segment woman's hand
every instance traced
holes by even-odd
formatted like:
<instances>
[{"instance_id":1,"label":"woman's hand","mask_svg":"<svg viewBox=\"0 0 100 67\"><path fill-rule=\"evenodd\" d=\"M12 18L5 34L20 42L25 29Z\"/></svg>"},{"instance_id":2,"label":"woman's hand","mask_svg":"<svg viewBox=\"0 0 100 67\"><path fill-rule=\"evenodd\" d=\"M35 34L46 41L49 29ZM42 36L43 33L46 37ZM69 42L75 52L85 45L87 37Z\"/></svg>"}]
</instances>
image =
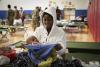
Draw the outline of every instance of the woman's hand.
<instances>
[{"instance_id":1,"label":"woman's hand","mask_svg":"<svg viewBox=\"0 0 100 67\"><path fill-rule=\"evenodd\" d=\"M62 48L61 44L57 43L59 44L56 44L55 49L58 51L62 49Z\"/></svg>"}]
</instances>

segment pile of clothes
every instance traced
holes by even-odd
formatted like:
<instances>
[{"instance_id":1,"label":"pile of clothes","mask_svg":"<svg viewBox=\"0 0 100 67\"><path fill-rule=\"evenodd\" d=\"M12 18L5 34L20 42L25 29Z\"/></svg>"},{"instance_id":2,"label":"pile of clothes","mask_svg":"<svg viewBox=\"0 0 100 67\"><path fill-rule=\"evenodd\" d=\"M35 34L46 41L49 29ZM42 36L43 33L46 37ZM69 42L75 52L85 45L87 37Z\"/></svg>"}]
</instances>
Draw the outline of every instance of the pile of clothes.
<instances>
[{"instance_id":1,"label":"pile of clothes","mask_svg":"<svg viewBox=\"0 0 100 67\"><path fill-rule=\"evenodd\" d=\"M51 57L52 53L52 52L56 52L57 51L52 51L54 46L55 45L35 45L37 46L29 45L25 45L25 48L21 48L17 47L16 49L16 46L13 46L13 48L11 47L4 47L0 48L0 57L3 57L1 58L0 59L3 59L1 60L0 61L1 64L0 65L11 64L12 67L32 67L33 66L34 67L38 65L43 61L45 61L49 58L52 58L53 59L54 56ZM51 63L53 61L51 60L50 60ZM5 61L2 61L3 60Z\"/></svg>"},{"instance_id":2,"label":"pile of clothes","mask_svg":"<svg viewBox=\"0 0 100 67\"><path fill-rule=\"evenodd\" d=\"M36 45L25 45L23 50L23 48L18 48L17 46L17 48L13 46L13 48L11 47L4 47L0 48L0 65L3 65L1 66L0 67L83 67L80 61L81 60L73 60L71 61L63 59L57 59L57 56L55 48L54 50L55 45L51 44L53 45L49 44L43 45L38 44ZM7 64L9 65L6 66L2 66L6 64Z\"/></svg>"},{"instance_id":3,"label":"pile of clothes","mask_svg":"<svg viewBox=\"0 0 100 67\"><path fill-rule=\"evenodd\" d=\"M9 60L13 60L16 56L16 54L15 50L14 50L9 47L1 47L0 50L0 65L7 64L11 61Z\"/></svg>"}]
</instances>

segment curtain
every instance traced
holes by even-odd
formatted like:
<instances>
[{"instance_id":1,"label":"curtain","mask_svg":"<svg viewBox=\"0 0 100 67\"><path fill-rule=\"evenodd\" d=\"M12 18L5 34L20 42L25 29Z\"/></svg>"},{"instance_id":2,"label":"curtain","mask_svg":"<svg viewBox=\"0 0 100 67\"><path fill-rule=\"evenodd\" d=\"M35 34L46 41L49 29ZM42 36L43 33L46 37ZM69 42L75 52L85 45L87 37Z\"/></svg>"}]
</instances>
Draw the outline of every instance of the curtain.
<instances>
[{"instance_id":1,"label":"curtain","mask_svg":"<svg viewBox=\"0 0 100 67\"><path fill-rule=\"evenodd\" d=\"M96 42L100 42L100 0L91 0L91 3L89 3L88 12L88 21L89 29L92 34L95 41Z\"/></svg>"}]
</instances>

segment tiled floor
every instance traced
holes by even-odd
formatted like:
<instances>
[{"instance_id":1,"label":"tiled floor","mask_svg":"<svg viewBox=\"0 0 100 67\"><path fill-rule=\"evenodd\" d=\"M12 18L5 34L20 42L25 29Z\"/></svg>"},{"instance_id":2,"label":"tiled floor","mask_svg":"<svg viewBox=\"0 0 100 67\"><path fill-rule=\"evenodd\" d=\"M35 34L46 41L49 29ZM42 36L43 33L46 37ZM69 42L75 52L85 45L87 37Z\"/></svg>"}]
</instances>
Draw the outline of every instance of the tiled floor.
<instances>
[{"instance_id":1,"label":"tiled floor","mask_svg":"<svg viewBox=\"0 0 100 67\"><path fill-rule=\"evenodd\" d=\"M83 42L94 42L92 37L90 33L89 34L88 29L86 25L85 28L84 27L83 32L79 33L66 33L66 40L69 41ZM4 37L4 39L0 41L0 46L6 46L21 40L25 40L24 35L26 32L24 31L18 31L12 35L9 34L7 35L8 39L5 39ZM24 25L28 27L28 31L32 30L31 26L31 22L29 21ZM9 42L8 40L9 38Z\"/></svg>"}]
</instances>

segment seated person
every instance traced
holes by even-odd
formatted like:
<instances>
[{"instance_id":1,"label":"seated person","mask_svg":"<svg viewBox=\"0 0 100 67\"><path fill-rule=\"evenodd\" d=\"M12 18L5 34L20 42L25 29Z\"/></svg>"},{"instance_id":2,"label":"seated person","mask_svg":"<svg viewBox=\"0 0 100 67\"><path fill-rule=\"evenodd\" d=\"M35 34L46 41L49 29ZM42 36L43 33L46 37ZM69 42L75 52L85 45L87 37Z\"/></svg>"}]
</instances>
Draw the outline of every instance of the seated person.
<instances>
[{"instance_id":1,"label":"seated person","mask_svg":"<svg viewBox=\"0 0 100 67\"><path fill-rule=\"evenodd\" d=\"M39 42L43 44L48 43L57 45L57 44L61 46L63 48L57 52L59 53L57 54L62 55L68 52L68 50L66 48L66 35L62 28L57 27L56 24L57 20L56 19L56 9L53 7L46 9L43 13L41 17L41 22L40 27L37 27L33 34L28 34L29 37L33 36L33 35L37 38Z\"/></svg>"},{"instance_id":2,"label":"seated person","mask_svg":"<svg viewBox=\"0 0 100 67\"><path fill-rule=\"evenodd\" d=\"M34 35L27 34L31 36L28 37L34 36L33 35L37 38L40 43L43 43L40 45L47 45L47 43L51 44L52 45L57 45L57 49L59 44L59 48L60 49L56 50L57 54L61 56L62 55L68 52L68 50L66 50L66 36L64 31L60 28L56 26L56 21L57 23L56 16L56 9L52 7L50 8L49 8L43 12L42 16L41 17L41 22L40 27L36 28L36 29L33 34ZM41 62L40 67L42 64ZM54 54L56 54L55 52ZM44 67L46 67L45 65Z\"/></svg>"},{"instance_id":3,"label":"seated person","mask_svg":"<svg viewBox=\"0 0 100 67\"><path fill-rule=\"evenodd\" d=\"M57 53L56 52L63 48L60 45L54 45L54 46L52 44L45 44L44 45L39 42L38 39L35 36L30 37L26 40L26 45L24 45L24 48L26 48L29 49L29 56L34 58L31 58L35 64L38 64L38 67L47 67L47 66L50 67L50 65L52 62L55 61L57 57ZM36 57L40 51L41 54L39 57ZM46 57L48 53L48 56L46 60L43 56L45 56ZM40 58L42 58L42 62L40 62ZM43 52L41 53L41 51L43 51ZM32 56L31 56L31 53L32 53ZM46 53L45 55L44 53ZM36 54L36 56L34 56ZM42 49L44 49L42 50ZM34 52L34 51L36 51ZM22 47L23 47L23 46ZM38 50L38 51L37 51ZM44 50L44 51L43 50Z\"/></svg>"}]
</instances>

